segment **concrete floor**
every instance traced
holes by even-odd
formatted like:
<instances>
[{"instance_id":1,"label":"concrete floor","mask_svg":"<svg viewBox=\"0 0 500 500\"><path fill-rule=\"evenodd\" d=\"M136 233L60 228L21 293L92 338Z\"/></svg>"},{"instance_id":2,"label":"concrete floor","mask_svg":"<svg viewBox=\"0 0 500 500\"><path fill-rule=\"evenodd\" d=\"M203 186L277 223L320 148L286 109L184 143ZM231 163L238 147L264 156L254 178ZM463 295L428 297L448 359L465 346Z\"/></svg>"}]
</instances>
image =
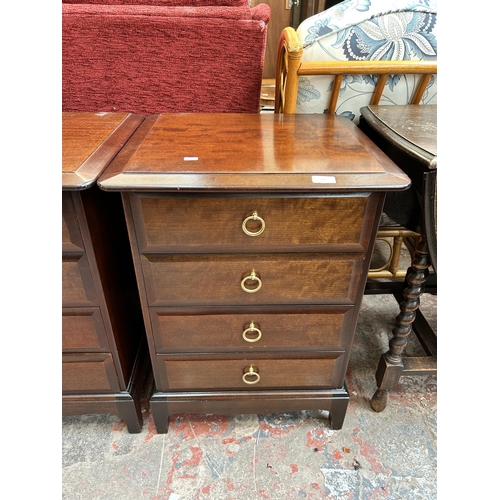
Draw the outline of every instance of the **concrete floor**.
<instances>
[{"instance_id":1,"label":"concrete floor","mask_svg":"<svg viewBox=\"0 0 500 500\"><path fill-rule=\"evenodd\" d=\"M222 499L226 500L289 499L384 499L429 500L437 498L437 376L403 376L397 389L390 394L388 407L381 414L371 410L370 399L376 388L374 375L381 353L386 351L399 307L394 298L388 295L367 295L363 301L346 380L351 397L343 427L337 431L329 430L324 414L318 410L268 415L177 415L171 422L168 434L157 435L146 400L144 406L144 426L141 434L129 434L121 421L115 415L92 415L62 418L62 498L74 500L175 500ZM435 328L437 316L437 296L423 294L421 307L430 324ZM417 341L411 337L407 351L409 355L424 355Z\"/></svg>"}]
</instances>

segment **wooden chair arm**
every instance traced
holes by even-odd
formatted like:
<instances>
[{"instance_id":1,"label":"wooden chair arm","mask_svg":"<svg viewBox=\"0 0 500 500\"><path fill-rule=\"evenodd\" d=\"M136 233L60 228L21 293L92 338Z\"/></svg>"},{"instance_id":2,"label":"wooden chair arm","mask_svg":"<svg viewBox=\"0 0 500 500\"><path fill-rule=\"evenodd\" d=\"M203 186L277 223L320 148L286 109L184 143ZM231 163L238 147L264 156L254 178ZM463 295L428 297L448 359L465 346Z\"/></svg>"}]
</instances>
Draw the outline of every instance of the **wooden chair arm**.
<instances>
[{"instance_id":1,"label":"wooden chair arm","mask_svg":"<svg viewBox=\"0 0 500 500\"><path fill-rule=\"evenodd\" d=\"M278 45L278 49L276 73L275 98L275 113L281 113L292 114L295 112L298 88L298 72L301 62L303 51L303 46L298 40L296 32L292 27L286 27L281 33Z\"/></svg>"},{"instance_id":2,"label":"wooden chair arm","mask_svg":"<svg viewBox=\"0 0 500 500\"><path fill-rule=\"evenodd\" d=\"M299 78L305 76L330 75L334 76L332 93L328 108L330 114L334 115L344 75L377 75L378 79L371 100L370 104L375 105L379 102L389 75L402 74L422 75L409 104L419 104L432 75L437 73L437 61L421 60L402 60L332 61L302 61L303 45L298 39L296 31L291 27L287 27L282 32L279 40L276 73L275 100L275 113L295 114L299 82Z\"/></svg>"},{"instance_id":3,"label":"wooden chair arm","mask_svg":"<svg viewBox=\"0 0 500 500\"><path fill-rule=\"evenodd\" d=\"M305 61L301 63L298 72L298 76L309 75L366 74L375 74L379 75L384 74L388 75L395 74L437 74L437 61L421 60L404 60L398 61L386 60L368 61Z\"/></svg>"}]
</instances>

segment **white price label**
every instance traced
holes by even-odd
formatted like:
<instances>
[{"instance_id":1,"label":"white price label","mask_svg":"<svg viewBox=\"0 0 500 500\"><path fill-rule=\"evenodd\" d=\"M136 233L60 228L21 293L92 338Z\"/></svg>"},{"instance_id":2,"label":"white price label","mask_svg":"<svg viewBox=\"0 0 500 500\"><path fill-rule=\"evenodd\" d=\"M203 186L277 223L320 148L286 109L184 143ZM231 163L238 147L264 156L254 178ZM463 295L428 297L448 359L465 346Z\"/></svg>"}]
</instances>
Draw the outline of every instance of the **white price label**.
<instances>
[{"instance_id":1,"label":"white price label","mask_svg":"<svg viewBox=\"0 0 500 500\"><path fill-rule=\"evenodd\" d=\"M336 183L336 179L335 176L323 176L313 175L312 178L312 182L315 183Z\"/></svg>"}]
</instances>

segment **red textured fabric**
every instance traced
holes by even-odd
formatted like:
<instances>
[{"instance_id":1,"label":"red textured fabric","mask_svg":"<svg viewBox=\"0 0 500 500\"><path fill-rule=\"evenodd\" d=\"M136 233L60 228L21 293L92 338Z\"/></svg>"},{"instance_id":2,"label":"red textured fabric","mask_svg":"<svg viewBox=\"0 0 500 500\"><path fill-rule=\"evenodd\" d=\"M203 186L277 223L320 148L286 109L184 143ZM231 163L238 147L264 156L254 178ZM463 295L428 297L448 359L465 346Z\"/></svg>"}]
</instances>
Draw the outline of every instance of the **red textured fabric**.
<instances>
[{"instance_id":1,"label":"red textured fabric","mask_svg":"<svg viewBox=\"0 0 500 500\"><path fill-rule=\"evenodd\" d=\"M71 4L91 4L114 5L137 5L164 6L168 7L179 6L248 6L248 0L62 0L62 3Z\"/></svg>"},{"instance_id":2,"label":"red textured fabric","mask_svg":"<svg viewBox=\"0 0 500 500\"><path fill-rule=\"evenodd\" d=\"M63 8L62 67L62 97L63 111L124 111L148 115L173 112L258 112L260 108L260 94L267 28L270 12L269 6L262 4L251 10L249 18L242 20L236 12L241 8L226 8L226 17L238 17L234 19L223 18L216 7L210 9L218 17L209 17L207 9L198 7L199 15L193 17L193 8L184 9L141 6L115 6L64 4ZM170 17L175 10L177 17Z\"/></svg>"},{"instance_id":3,"label":"red textured fabric","mask_svg":"<svg viewBox=\"0 0 500 500\"><path fill-rule=\"evenodd\" d=\"M251 13L252 19L264 22L266 25L270 22L270 18L271 10L269 5L267 4L261 3L252 8L251 9Z\"/></svg>"},{"instance_id":4,"label":"red textured fabric","mask_svg":"<svg viewBox=\"0 0 500 500\"><path fill-rule=\"evenodd\" d=\"M106 17L105 23L116 22L111 21L112 17L120 17L124 19L133 15L137 23L148 23L140 17L146 16L159 18L164 17L177 18L175 19L196 18L227 19L238 20L252 20L252 14L249 6L237 7L213 7L208 6L202 7L180 6L166 8L161 6L131 5L127 6L111 5L72 4L70 5L63 5L63 30L66 16L86 16L94 22L100 16Z\"/></svg>"}]
</instances>

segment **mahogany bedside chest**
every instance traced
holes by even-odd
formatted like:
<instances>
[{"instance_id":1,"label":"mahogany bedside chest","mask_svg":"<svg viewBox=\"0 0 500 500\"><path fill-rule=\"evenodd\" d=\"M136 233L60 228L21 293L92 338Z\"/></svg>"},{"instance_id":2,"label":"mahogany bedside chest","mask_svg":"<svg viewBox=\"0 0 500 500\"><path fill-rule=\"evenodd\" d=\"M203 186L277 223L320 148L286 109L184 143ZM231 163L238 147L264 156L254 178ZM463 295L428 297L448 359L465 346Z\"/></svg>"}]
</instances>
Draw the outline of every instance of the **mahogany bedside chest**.
<instances>
[{"instance_id":1,"label":"mahogany bedside chest","mask_svg":"<svg viewBox=\"0 0 500 500\"><path fill-rule=\"evenodd\" d=\"M62 385L62 415L93 413L116 413L124 420L130 432L140 432L143 423L140 403L142 378L149 364L144 326L120 194L105 193L96 186L97 178L145 118L125 113L63 113L62 120Z\"/></svg>"},{"instance_id":2,"label":"mahogany bedside chest","mask_svg":"<svg viewBox=\"0 0 500 500\"><path fill-rule=\"evenodd\" d=\"M342 427L349 398L344 379L378 224L386 191L407 189L411 181L349 121L332 115L221 114L173 114L148 117L98 181L103 190L122 193L155 380L151 408L158 433L167 432L169 415L180 413L267 413L314 409L328 410L332 429Z\"/></svg>"}]
</instances>

